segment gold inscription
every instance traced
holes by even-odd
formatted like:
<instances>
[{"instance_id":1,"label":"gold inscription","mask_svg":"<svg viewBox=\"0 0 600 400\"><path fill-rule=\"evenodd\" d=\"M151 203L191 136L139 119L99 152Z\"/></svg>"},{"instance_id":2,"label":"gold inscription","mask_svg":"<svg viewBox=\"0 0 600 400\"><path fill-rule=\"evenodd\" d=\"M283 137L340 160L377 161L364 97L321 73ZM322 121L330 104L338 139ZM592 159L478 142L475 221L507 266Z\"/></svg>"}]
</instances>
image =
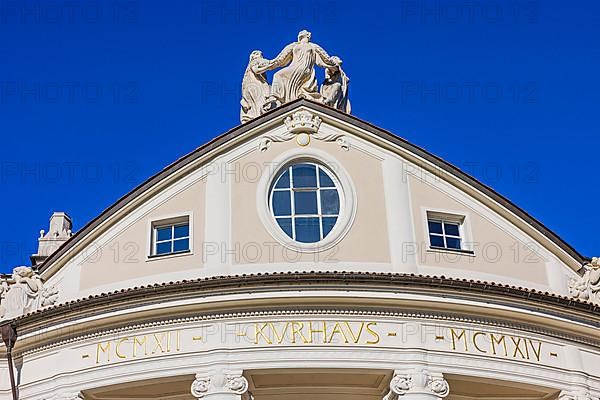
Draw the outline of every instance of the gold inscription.
<instances>
[{"instance_id":1,"label":"gold inscription","mask_svg":"<svg viewBox=\"0 0 600 400\"><path fill-rule=\"evenodd\" d=\"M509 335L502 335L480 331L470 331L463 329L458 329L450 328L452 343L452 349L457 350L482 354L490 353L496 355L518 359L540 361L542 352L542 342L517 336Z\"/></svg>"},{"instance_id":2,"label":"gold inscription","mask_svg":"<svg viewBox=\"0 0 600 400\"><path fill-rule=\"evenodd\" d=\"M96 348L96 364L109 362L113 360L137 358L151 354L157 354L170 353L173 349L178 353L181 349L180 341L181 337L181 332L177 330L155 334L131 336L109 341L97 343Z\"/></svg>"},{"instance_id":3,"label":"gold inscription","mask_svg":"<svg viewBox=\"0 0 600 400\"><path fill-rule=\"evenodd\" d=\"M323 321L289 321L287 322L279 322L253 323L254 340L254 344L270 345L275 344L289 343L294 344L298 343L305 344L329 344L334 343L375 345L380 342L380 335L376 330L377 322Z\"/></svg>"},{"instance_id":4,"label":"gold inscription","mask_svg":"<svg viewBox=\"0 0 600 400\"><path fill-rule=\"evenodd\" d=\"M238 326L236 336L247 337L249 342L259 346L288 344L329 345L355 345L371 346L381 343L381 335L389 337L390 344L395 342L402 347L402 342L397 342L397 331L393 328L384 330L377 322L359 321L317 320L307 320L303 321L271 321L250 323ZM450 328L446 335L435 335L435 343L451 342L452 350L489 356L499 356L518 360L541 361L542 351L553 357L558 357L556 353L550 352L541 341L513 335L455 328ZM101 342L95 344L96 364L173 353L181 351L181 330L171 330L158 333L139 335L131 335ZM200 336L190 336L190 343L211 338ZM90 349L81 358L93 358L94 351Z\"/></svg>"}]
</instances>

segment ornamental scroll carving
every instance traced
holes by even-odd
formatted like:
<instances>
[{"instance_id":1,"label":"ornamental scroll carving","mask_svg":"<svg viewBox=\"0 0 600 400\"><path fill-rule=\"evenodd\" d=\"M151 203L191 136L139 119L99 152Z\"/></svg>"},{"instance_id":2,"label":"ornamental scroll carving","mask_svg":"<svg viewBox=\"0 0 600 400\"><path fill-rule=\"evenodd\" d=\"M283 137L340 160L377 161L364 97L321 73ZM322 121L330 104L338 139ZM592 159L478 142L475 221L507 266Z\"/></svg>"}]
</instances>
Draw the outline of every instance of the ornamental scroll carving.
<instances>
[{"instance_id":1,"label":"ornamental scroll carving","mask_svg":"<svg viewBox=\"0 0 600 400\"><path fill-rule=\"evenodd\" d=\"M255 50L250 54L248 66L245 71L242 83L242 93L240 117L242 124L286 103L301 98L310 99L347 113L351 113L351 107L348 98L348 88L349 80L342 68L342 61L339 57L331 56L320 46L311 42L311 33L303 29L298 35L298 41L288 45L272 60L266 59L261 51ZM320 87L316 78L315 66L325 68L325 77ZM282 68L274 73L271 86L267 80L266 71Z\"/></svg>"},{"instance_id":2,"label":"ornamental scroll carving","mask_svg":"<svg viewBox=\"0 0 600 400\"><path fill-rule=\"evenodd\" d=\"M594 257L589 263L584 266L585 271L582 277L578 278L572 278L569 280L568 287L570 295L577 299L585 301L590 301L593 303L600 304L600 258Z\"/></svg>"},{"instance_id":3,"label":"ornamental scroll carving","mask_svg":"<svg viewBox=\"0 0 600 400\"><path fill-rule=\"evenodd\" d=\"M426 395L433 398L442 399L448 396L450 390L448 382L444 379L442 374L438 373L431 373L425 370L417 370L409 373L396 372L389 385L390 389L389 393L384 398L384 400L398 400L404 395L412 393Z\"/></svg>"},{"instance_id":4,"label":"ornamental scroll carving","mask_svg":"<svg viewBox=\"0 0 600 400\"><path fill-rule=\"evenodd\" d=\"M208 397L212 395L238 395L248 399L251 397L248 392L249 384L246 378L240 374L232 374L219 372L212 374L196 374L196 378L192 384L191 389L191 394L198 399Z\"/></svg>"},{"instance_id":5,"label":"ornamental scroll carving","mask_svg":"<svg viewBox=\"0 0 600 400\"><path fill-rule=\"evenodd\" d=\"M31 267L20 266L13 269L12 277L0 279L0 320L9 320L38 310L42 308L54 305L57 301L58 297L58 289L53 286L48 286L43 283L39 275L33 271Z\"/></svg>"}]
</instances>

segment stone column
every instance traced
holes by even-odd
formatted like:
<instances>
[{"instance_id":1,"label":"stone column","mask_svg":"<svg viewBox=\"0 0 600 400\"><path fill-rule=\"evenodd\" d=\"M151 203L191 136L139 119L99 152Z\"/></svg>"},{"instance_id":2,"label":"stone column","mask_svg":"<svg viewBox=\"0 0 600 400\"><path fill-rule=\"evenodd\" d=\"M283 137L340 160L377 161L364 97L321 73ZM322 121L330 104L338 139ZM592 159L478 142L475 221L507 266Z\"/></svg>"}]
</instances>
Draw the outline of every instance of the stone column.
<instances>
[{"instance_id":1,"label":"stone column","mask_svg":"<svg viewBox=\"0 0 600 400\"><path fill-rule=\"evenodd\" d=\"M443 377L442 373L431 373L425 370L418 370L409 372L396 370L394 376L390 383L390 390L383 400L440 400L446 397L449 393L449 387L448 383Z\"/></svg>"},{"instance_id":2,"label":"stone column","mask_svg":"<svg viewBox=\"0 0 600 400\"><path fill-rule=\"evenodd\" d=\"M192 395L198 399L211 400L241 400L242 396L247 397L248 385L246 378L242 376L241 372L237 373L219 371L219 372L198 373L194 382L192 383L191 390Z\"/></svg>"}]
</instances>

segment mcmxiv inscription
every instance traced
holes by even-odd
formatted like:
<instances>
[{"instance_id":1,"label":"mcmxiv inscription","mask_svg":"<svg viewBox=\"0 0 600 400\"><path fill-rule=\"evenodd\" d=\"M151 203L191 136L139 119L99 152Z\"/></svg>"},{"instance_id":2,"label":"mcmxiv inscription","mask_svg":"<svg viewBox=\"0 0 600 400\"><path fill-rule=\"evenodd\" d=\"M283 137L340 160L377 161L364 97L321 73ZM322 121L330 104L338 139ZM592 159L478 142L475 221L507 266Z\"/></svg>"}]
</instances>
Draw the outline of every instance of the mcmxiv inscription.
<instances>
[{"instance_id":1,"label":"mcmxiv inscription","mask_svg":"<svg viewBox=\"0 0 600 400\"><path fill-rule=\"evenodd\" d=\"M464 350L466 352L484 354L499 355L504 357L517 358L527 360L531 360L540 361L542 352L542 342L538 340L534 340L522 337L489 332L477 331L471 331L463 329L458 329L450 328L451 339L452 343L452 350Z\"/></svg>"}]
</instances>

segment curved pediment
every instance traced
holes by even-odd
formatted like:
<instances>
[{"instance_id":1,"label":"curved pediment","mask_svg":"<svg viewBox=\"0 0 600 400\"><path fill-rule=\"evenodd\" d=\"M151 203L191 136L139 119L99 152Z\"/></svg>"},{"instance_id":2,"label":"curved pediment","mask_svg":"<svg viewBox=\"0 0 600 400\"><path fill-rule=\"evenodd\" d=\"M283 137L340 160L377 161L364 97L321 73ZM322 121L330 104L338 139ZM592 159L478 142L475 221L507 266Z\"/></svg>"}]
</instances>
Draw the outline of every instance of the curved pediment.
<instances>
[{"instance_id":1,"label":"curved pediment","mask_svg":"<svg viewBox=\"0 0 600 400\"><path fill-rule=\"evenodd\" d=\"M59 288L61 302L99 293L155 283L217 275L269 272L343 270L361 272L417 273L467 279L477 279L569 295L568 281L579 277L576 272L587 261L564 241L507 199L446 162L397 136L337 110L302 99L284 105L222 135L172 164L122 198L71 238L41 265L40 274L48 284ZM290 186L274 189L277 179L285 180L285 173L300 163L332 184L322 184L318 197L333 196L335 209L313 216L319 228L311 234L293 215L273 216L273 191L281 198L305 189ZM316 245L304 243L319 234Z\"/></svg>"}]
</instances>

